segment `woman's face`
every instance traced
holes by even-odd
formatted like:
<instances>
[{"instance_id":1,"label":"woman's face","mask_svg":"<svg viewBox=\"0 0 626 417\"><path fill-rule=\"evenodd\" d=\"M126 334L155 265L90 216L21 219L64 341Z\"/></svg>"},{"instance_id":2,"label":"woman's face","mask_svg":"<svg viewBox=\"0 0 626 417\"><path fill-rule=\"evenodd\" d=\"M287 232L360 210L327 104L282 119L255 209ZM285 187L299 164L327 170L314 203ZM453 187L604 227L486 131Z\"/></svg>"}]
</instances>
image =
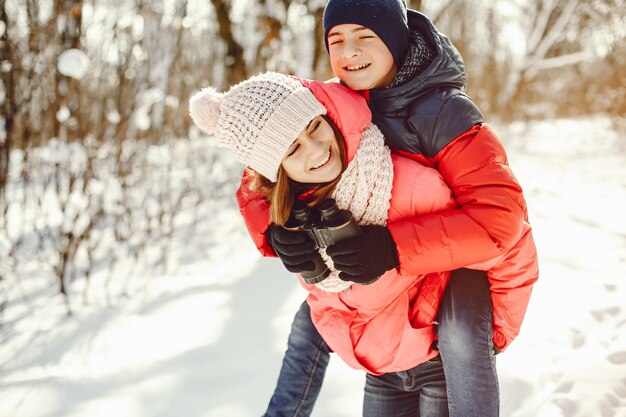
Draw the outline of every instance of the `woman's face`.
<instances>
[{"instance_id":1,"label":"woman's face","mask_svg":"<svg viewBox=\"0 0 626 417\"><path fill-rule=\"evenodd\" d=\"M324 183L332 181L342 173L342 165L338 141L330 124L321 116L316 116L298 136L286 153L281 164L290 179L302 183Z\"/></svg>"}]
</instances>

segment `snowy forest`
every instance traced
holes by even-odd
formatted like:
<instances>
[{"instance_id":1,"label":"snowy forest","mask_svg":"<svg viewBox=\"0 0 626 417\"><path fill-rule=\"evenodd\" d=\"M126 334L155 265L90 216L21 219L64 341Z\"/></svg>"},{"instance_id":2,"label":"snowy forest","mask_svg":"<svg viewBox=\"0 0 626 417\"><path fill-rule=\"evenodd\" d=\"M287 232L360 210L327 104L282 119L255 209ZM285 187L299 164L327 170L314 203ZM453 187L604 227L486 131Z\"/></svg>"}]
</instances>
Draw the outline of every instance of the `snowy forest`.
<instances>
[{"instance_id":1,"label":"snowy forest","mask_svg":"<svg viewBox=\"0 0 626 417\"><path fill-rule=\"evenodd\" d=\"M68 373L46 353L45 342L72 332L58 330L68 321L98 327L101 319L111 319L115 307L121 317L146 296L155 304L187 276L186 290L223 283L233 265L251 265L259 261L237 212L233 196L242 168L190 123L187 100L195 90L210 85L222 90L260 71L273 70L321 80L333 77L322 38L323 0L0 0L0 371L0 413L4 416L92 416L94 410L125 416L179 416L242 417L261 413L276 375L294 304L278 318L279 334L267 348L276 364L262 368L268 379L256 383L267 390L247 400L262 402L251 412L247 405L213 407L203 402L200 387L189 402L188 413L141 406L98 394L112 401L72 407L67 403L83 401L68 391L80 391L80 378L99 374L99 367L80 373L76 362ZM588 240L610 260L602 264L614 274L603 283L611 297L626 293L623 284L614 283L626 273L626 227L620 219L625 208L626 118L626 3L622 0L409 0L409 7L424 12L461 52L468 72L468 91L489 122L497 126L532 204L532 191L551 183L563 193L554 201L538 191L540 205L580 207L573 197L583 187L598 191L594 198L609 212L586 209L610 236ZM607 397L604 392L595 397L597 414L561 398L577 389L557 382L523 405L507 411L507 416L626 416L626 380L616 372ZM600 296L588 310L613 335L626 332L626 311ZM567 177L555 161L560 157L565 165L581 152L591 156L603 151L604 171L589 174L591 162L566 166L582 176ZM189 301L190 309L209 316L227 301L218 293ZM625 341L614 338L597 349L612 349L613 364L624 368L626 349L611 344ZM45 384L63 387L35 398L50 406L46 410L29 403L32 394ZM289 279L278 263L245 267ZM120 372L134 360L142 363L142 354L134 350L130 358L118 363ZM140 321L116 334L121 338L142 330ZM344 414L323 407L319 417L359 415L356 411ZM358 389L332 400L358 403ZM57 356L73 349L69 341L54 347ZM580 341L583 336L570 326L565 337ZM529 159L534 148L546 159ZM199 342L189 329L187 341ZM539 386L556 375L532 382ZM550 236L564 239L560 229ZM226 365L221 365L219 375L226 375ZM110 352L122 352L109 344ZM187 309L177 306L176 315Z\"/></svg>"}]
</instances>

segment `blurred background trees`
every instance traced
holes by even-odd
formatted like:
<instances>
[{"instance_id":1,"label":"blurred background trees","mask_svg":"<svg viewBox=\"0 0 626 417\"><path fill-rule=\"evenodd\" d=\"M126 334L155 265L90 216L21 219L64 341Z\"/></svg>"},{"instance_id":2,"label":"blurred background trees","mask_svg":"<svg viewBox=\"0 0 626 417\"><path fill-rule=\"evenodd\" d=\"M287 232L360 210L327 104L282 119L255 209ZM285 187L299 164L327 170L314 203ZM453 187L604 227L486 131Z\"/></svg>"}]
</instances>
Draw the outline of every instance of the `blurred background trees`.
<instances>
[{"instance_id":1,"label":"blurred background trees","mask_svg":"<svg viewBox=\"0 0 626 417\"><path fill-rule=\"evenodd\" d=\"M3 141L19 147L56 137L65 140L83 139L89 135L99 139L186 136L189 125L185 103L190 91L207 84L225 88L253 74L270 69L320 79L331 77L322 39L321 17L325 0L136 0L1 0L0 11ZM449 36L465 58L470 82L468 90L490 119L566 115L603 111L623 115L625 90L626 6L623 0L494 0L479 2L467 0L409 1L410 6L429 15L441 31ZM82 51L89 67L79 79L58 71L60 53L72 49Z\"/></svg>"},{"instance_id":2,"label":"blurred background trees","mask_svg":"<svg viewBox=\"0 0 626 417\"><path fill-rule=\"evenodd\" d=\"M53 137L65 140L83 139L90 135L98 139L186 136L189 125L185 105L189 92L208 83L224 88L263 70L274 70L320 79L331 77L323 44L321 18L325 0L212 0L208 2L193 0L1 0L0 7L0 71L2 78L2 130L3 155L2 172L6 175L6 148L36 145ZM464 56L470 80L469 91L488 117L517 118L603 112L625 114L626 7L623 0L525 0L473 2L469 0L427 1L408 2L431 17L439 29L449 36ZM70 65L87 65L84 76L70 77L57 68L62 52L77 49L89 63L81 64L79 56Z\"/></svg>"},{"instance_id":3,"label":"blurred background trees","mask_svg":"<svg viewBox=\"0 0 626 417\"><path fill-rule=\"evenodd\" d=\"M198 136L187 115L187 99L193 91L208 84L223 89L255 73L273 70L319 79L332 78L322 38L322 0L0 0L0 283L19 276L25 257L37 257L42 268L57 278L61 294L77 275L88 279L94 266L106 263L110 271L115 270L115 260L129 254L138 259L150 242L158 242L160 265L167 265L167 245L162 243L171 233L181 207L196 206L222 192L221 187L233 179L225 179L212 190L198 190L193 179L200 175L211 175L211 167L217 165L213 148L206 150L202 160L189 160L180 167L172 154L176 142ZM507 120L578 115L603 112L622 118L626 113L626 8L623 0L428 0L408 2L410 6L430 16L439 30L449 36L464 57L469 77L468 91L489 119ZM98 249L106 234L117 246L117 254ZM170 156L154 159L154 149L160 149Z\"/></svg>"}]
</instances>

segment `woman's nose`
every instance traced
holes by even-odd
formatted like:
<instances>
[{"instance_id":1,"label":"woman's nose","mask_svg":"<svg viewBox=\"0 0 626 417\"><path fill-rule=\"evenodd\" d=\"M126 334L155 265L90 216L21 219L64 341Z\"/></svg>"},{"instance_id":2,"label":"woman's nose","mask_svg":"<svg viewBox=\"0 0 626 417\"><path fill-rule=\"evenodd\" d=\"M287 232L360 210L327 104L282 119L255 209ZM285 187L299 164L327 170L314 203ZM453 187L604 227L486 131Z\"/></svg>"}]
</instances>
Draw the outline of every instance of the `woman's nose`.
<instances>
[{"instance_id":1,"label":"woman's nose","mask_svg":"<svg viewBox=\"0 0 626 417\"><path fill-rule=\"evenodd\" d=\"M307 149L308 152L311 157L317 157L322 154L324 150L324 146L323 143L312 138L308 138L306 141L306 145Z\"/></svg>"}]
</instances>

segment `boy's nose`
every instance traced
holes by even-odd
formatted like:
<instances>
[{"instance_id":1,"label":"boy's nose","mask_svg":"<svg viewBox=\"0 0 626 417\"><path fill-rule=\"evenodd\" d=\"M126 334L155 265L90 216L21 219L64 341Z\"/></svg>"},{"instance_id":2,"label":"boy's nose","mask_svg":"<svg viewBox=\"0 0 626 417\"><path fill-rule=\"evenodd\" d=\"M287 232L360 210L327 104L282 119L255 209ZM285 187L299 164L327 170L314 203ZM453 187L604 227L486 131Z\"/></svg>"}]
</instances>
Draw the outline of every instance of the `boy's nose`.
<instances>
[{"instance_id":1,"label":"boy's nose","mask_svg":"<svg viewBox=\"0 0 626 417\"><path fill-rule=\"evenodd\" d=\"M344 48L343 53L344 51L344 56L349 57L351 57L359 54L360 50L356 44L355 46L352 42L347 42Z\"/></svg>"}]
</instances>

